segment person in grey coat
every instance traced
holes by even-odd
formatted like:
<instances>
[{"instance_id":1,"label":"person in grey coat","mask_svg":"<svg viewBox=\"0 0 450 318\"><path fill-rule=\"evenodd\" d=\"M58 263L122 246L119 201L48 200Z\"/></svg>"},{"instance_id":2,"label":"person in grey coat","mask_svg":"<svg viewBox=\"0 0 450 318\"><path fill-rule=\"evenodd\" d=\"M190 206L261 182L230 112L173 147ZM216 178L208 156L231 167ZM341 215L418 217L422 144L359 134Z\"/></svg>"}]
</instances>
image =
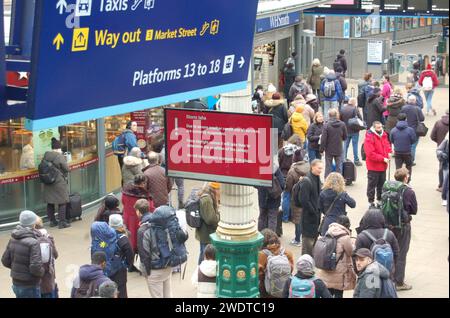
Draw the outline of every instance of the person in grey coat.
<instances>
[{"instance_id":1,"label":"person in grey coat","mask_svg":"<svg viewBox=\"0 0 450 318\"><path fill-rule=\"evenodd\" d=\"M20 224L12 231L11 238L1 259L3 266L12 270L10 275L13 283L12 288L17 298L41 298L41 292L40 288L41 280L45 272L42 260L40 245L37 239L40 234L35 229L36 223L38 219L37 215L31 211L22 211L19 217Z\"/></svg>"},{"instance_id":2,"label":"person in grey coat","mask_svg":"<svg viewBox=\"0 0 450 318\"><path fill-rule=\"evenodd\" d=\"M47 151L44 155L43 161L44 160L51 162L58 171L56 181L52 184L44 184L44 200L47 204L47 214L50 221L50 227L55 227L57 224L60 229L70 227L70 225L66 219L66 207L69 200L69 195L68 176L69 168L67 164L66 159L62 153L60 141L52 137L51 145L52 151ZM55 212L57 206L59 223L56 221Z\"/></svg>"}]
</instances>

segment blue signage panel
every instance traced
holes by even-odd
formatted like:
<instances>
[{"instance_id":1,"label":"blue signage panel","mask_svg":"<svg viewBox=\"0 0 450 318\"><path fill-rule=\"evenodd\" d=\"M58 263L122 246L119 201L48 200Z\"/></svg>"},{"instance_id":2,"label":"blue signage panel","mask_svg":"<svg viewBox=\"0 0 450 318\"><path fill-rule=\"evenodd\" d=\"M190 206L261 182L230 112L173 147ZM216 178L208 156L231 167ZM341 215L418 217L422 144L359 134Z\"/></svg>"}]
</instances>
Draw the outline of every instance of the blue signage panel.
<instances>
[{"instance_id":1,"label":"blue signage panel","mask_svg":"<svg viewBox=\"0 0 450 318\"><path fill-rule=\"evenodd\" d=\"M55 6L55 1L36 0L36 8L29 104L26 128L35 130L54 126L56 122L60 125L164 105L170 103L246 88L252 48L257 7L257 0L199 0L195 1L185 0L59 0Z\"/></svg>"},{"instance_id":2,"label":"blue signage panel","mask_svg":"<svg viewBox=\"0 0 450 318\"><path fill-rule=\"evenodd\" d=\"M286 27L292 25L298 24L300 21L300 15L300 12L290 13L276 15L266 18L256 20L256 32L259 33L266 32L275 29Z\"/></svg>"},{"instance_id":3,"label":"blue signage panel","mask_svg":"<svg viewBox=\"0 0 450 318\"><path fill-rule=\"evenodd\" d=\"M4 38L5 40L4 31L4 26L3 1L0 1L0 58L0 113L2 112L6 112L6 72L5 61L4 57L6 56Z\"/></svg>"}]
</instances>

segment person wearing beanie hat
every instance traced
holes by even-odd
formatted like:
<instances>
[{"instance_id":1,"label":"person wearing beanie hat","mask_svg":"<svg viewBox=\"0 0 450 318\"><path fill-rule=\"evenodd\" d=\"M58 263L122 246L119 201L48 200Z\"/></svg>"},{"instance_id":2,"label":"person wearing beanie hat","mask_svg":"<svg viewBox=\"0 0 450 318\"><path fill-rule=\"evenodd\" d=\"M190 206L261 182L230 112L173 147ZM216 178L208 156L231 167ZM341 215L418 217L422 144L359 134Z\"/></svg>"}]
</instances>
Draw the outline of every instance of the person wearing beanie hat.
<instances>
[{"instance_id":1,"label":"person wearing beanie hat","mask_svg":"<svg viewBox=\"0 0 450 318\"><path fill-rule=\"evenodd\" d=\"M44 200L47 204L47 215L50 221L50 226L53 227L57 225L61 229L70 227L69 218L66 218L66 211L67 203L69 203L69 193L68 178L69 168L67 164L66 157L62 154L60 141L59 141L52 137L52 151L47 151L44 155L42 162L44 164L52 163L52 169L56 169L56 180L51 184L43 182L44 192ZM56 221L55 212L57 209L59 222Z\"/></svg>"},{"instance_id":2,"label":"person wearing beanie hat","mask_svg":"<svg viewBox=\"0 0 450 318\"><path fill-rule=\"evenodd\" d=\"M287 106L284 99L282 99L280 93L274 93L271 99L265 101L264 103L266 111L264 112L273 116L273 124L272 128L277 129L278 131L278 149L283 146L283 140L281 137L284 128L289 119L288 117Z\"/></svg>"},{"instance_id":3,"label":"person wearing beanie hat","mask_svg":"<svg viewBox=\"0 0 450 318\"><path fill-rule=\"evenodd\" d=\"M315 263L313 258L307 254L303 254L296 262L297 273L293 277L289 278L284 287L283 294L283 298L332 298L331 294L323 281L315 276ZM305 288L306 285L310 288Z\"/></svg>"},{"instance_id":4,"label":"person wearing beanie hat","mask_svg":"<svg viewBox=\"0 0 450 318\"><path fill-rule=\"evenodd\" d=\"M1 259L2 265L11 270L10 276L13 284L12 288L17 298L41 298L41 292L40 287L41 279L44 275L45 271L42 261L41 249L39 240L40 233L35 229L38 218L34 212L30 211L22 211L19 217L19 225L11 232L11 237L3 254Z\"/></svg>"},{"instance_id":5,"label":"person wearing beanie hat","mask_svg":"<svg viewBox=\"0 0 450 318\"><path fill-rule=\"evenodd\" d=\"M142 171L146 166L143 161L141 157L142 157L142 152L140 148L134 147L128 154L128 155L123 158L122 175L122 186L133 182L135 176L142 173Z\"/></svg>"},{"instance_id":6,"label":"person wearing beanie hat","mask_svg":"<svg viewBox=\"0 0 450 318\"><path fill-rule=\"evenodd\" d=\"M435 117L437 113L436 111L432 106L432 101L434 93L436 87L439 86L439 82L438 78L436 74L432 69L431 64L428 64L427 69L421 73L420 78L418 83L422 88L423 89L427 104L427 115L430 115L432 113Z\"/></svg>"},{"instance_id":7,"label":"person wearing beanie hat","mask_svg":"<svg viewBox=\"0 0 450 318\"><path fill-rule=\"evenodd\" d=\"M303 144L304 144L306 139L306 135L309 125L304 116L303 117L304 108L305 110L304 104L299 104L296 108L295 113L291 116L290 120L293 132L295 134L299 136L302 143Z\"/></svg>"},{"instance_id":8,"label":"person wearing beanie hat","mask_svg":"<svg viewBox=\"0 0 450 318\"><path fill-rule=\"evenodd\" d=\"M114 194L110 194L105 197L105 199L103 203L99 209L95 218L95 221L100 221L108 223L109 219L110 216L114 214L121 214L121 212L119 208L120 202Z\"/></svg>"}]
</instances>

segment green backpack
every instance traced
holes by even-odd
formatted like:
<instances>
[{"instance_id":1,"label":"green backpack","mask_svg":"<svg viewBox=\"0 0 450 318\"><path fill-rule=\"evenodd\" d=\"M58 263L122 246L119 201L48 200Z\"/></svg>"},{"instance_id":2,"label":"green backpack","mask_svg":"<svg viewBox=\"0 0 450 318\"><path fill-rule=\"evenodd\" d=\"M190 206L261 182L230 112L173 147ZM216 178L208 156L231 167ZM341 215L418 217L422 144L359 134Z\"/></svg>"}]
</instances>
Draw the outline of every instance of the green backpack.
<instances>
[{"instance_id":1,"label":"green backpack","mask_svg":"<svg viewBox=\"0 0 450 318\"><path fill-rule=\"evenodd\" d=\"M402 182L396 181L386 181L383 186L382 195L382 205L381 209L386 221L386 223L391 229L395 228L402 229L402 216L404 212L403 201L403 196L406 186Z\"/></svg>"}]
</instances>

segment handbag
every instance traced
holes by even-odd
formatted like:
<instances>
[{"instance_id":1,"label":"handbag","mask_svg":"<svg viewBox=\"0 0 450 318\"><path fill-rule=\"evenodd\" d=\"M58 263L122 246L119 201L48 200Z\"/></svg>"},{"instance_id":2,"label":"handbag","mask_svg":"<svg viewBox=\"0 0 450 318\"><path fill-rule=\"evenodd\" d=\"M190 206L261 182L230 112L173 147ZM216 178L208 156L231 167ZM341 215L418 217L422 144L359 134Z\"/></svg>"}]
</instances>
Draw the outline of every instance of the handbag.
<instances>
[{"instance_id":1,"label":"handbag","mask_svg":"<svg viewBox=\"0 0 450 318\"><path fill-rule=\"evenodd\" d=\"M420 137L425 137L427 134L429 129L430 128L426 127L425 123L420 121L418 113L416 113L417 118L418 122L418 124L416 128L416 135Z\"/></svg>"},{"instance_id":2,"label":"handbag","mask_svg":"<svg viewBox=\"0 0 450 318\"><path fill-rule=\"evenodd\" d=\"M355 109L355 115L354 117L349 119L348 123L349 124L347 125L353 129L358 130L358 131L367 129L365 124L364 121L359 118L358 117L357 111Z\"/></svg>"},{"instance_id":3,"label":"handbag","mask_svg":"<svg viewBox=\"0 0 450 318\"><path fill-rule=\"evenodd\" d=\"M323 217L319 227L319 234L322 233L323 226L325 218L326 218L329 213L334 207L335 204L342 195L342 193L337 195L333 201L327 211L325 212L324 217Z\"/></svg>"}]
</instances>

